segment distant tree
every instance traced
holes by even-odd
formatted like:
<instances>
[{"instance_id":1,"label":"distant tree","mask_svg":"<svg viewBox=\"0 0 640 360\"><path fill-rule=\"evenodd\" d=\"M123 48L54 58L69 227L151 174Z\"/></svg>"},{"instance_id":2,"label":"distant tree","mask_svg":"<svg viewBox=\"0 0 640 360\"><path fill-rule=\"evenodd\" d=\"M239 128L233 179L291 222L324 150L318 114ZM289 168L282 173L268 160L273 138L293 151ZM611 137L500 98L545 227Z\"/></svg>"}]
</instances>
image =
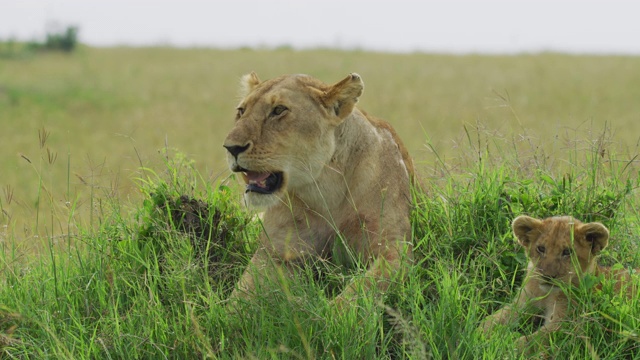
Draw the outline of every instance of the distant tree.
<instances>
[{"instance_id":1,"label":"distant tree","mask_svg":"<svg viewBox=\"0 0 640 360\"><path fill-rule=\"evenodd\" d=\"M47 33L45 42L42 47L43 49L50 50L59 50L67 52L70 52L74 50L77 44L77 40L78 28L74 26L68 26L65 31L61 32L53 32Z\"/></svg>"}]
</instances>

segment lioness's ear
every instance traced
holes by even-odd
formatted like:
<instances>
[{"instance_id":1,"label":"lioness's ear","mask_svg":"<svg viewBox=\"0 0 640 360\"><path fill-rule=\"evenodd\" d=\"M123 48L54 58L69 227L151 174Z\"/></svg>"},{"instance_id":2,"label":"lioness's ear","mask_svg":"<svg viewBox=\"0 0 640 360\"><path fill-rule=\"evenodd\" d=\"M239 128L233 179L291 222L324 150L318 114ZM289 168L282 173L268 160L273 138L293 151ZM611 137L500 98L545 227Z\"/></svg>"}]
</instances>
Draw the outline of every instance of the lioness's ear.
<instances>
[{"instance_id":1,"label":"lioness's ear","mask_svg":"<svg viewBox=\"0 0 640 360\"><path fill-rule=\"evenodd\" d=\"M601 223L594 222L585 224L581 227L580 231L584 233L586 241L590 244L592 254L596 255L601 251L608 245L609 233L608 229Z\"/></svg>"},{"instance_id":2,"label":"lioness's ear","mask_svg":"<svg viewBox=\"0 0 640 360\"><path fill-rule=\"evenodd\" d=\"M252 71L252 72L243 76L242 76L240 85L241 85L240 93L241 97L245 97L258 86L261 82L256 73Z\"/></svg>"},{"instance_id":3,"label":"lioness's ear","mask_svg":"<svg viewBox=\"0 0 640 360\"><path fill-rule=\"evenodd\" d=\"M330 87L330 88L322 97L324 104L333 111L338 118L343 119L351 113L363 91L364 87L364 83L359 75L355 73L351 73L351 74L339 82Z\"/></svg>"},{"instance_id":4,"label":"lioness's ear","mask_svg":"<svg viewBox=\"0 0 640 360\"><path fill-rule=\"evenodd\" d=\"M537 235L534 231L537 230L542 223L542 221L531 217L522 215L517 217L512 223L512 227L514 234L518 240L519 243L524 247L528 247L530 243L534 240Z\"/></svg>"}]
</instances>

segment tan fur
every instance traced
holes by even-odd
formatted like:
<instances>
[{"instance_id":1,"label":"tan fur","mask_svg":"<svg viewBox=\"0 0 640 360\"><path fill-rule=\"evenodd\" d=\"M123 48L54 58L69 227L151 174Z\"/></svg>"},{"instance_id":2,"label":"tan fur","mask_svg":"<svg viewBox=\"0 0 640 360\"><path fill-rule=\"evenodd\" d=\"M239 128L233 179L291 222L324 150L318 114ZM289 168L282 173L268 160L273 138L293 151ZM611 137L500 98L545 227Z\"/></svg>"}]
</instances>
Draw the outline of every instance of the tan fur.
<instances>
[{"instance_id":1,"label":"tan fur","mask_svg":"<svg viewBox=\"0 0 640 360\"><path fill-rule=\"evenodd\" d=\"M597 264L596 257L608 244L609 234L608 229L600 223L583 223L569 216L553 217L541 220L525 216L519 216L513 222L512 227L519 244L525 248L529 262L523 288L514 302L505 306L484 320L480 328L488 335L496 324L509 324L517 321L517 316L527 307L537 308L544 313L544 325L534 333L520 338L515 346L523 350L532 341L545 343L547 334L558 329L562 320L566 318L569 301L565 293L559 285L578 285L585 274L597 275L602 273L605 277L616 278L617 291L629 283L629 273L625 271L612 271ZM626 286L627 293L630 297L636 290L630 286Z\"/></svg>"},{"instance_id":2,"label":"tan fur","mask_svg":"<svg viewBox=\"0 0 640 360\"><path fill-rule=\"evenodd\" d=\"M235 124L223 144L228 149L243 149L239 154L227 153L231 170L283 174L283 186L273 194L245 192L245 201L249 206L266 209L263 218L264 230L260 238L260 246L233 293L232 298L251 296L259 278L275 273L270 267L272 263L288 267L307 256L329 258L335 241L344 241L347 248L369 267L365 275L348 286L339 297L338 302L353 293L359 285L385 291L390 281L411 260L410 227L410 180L413 176L413 165L406 149L389 124L367 115L355 107L364 86L359 74L351 74L334 85L327 85L307 75L286 75L262 83L254 72L244 77L244 98L240 103ZM275 116L278 105L287 109Z\"/></svg>"}]
</instances>

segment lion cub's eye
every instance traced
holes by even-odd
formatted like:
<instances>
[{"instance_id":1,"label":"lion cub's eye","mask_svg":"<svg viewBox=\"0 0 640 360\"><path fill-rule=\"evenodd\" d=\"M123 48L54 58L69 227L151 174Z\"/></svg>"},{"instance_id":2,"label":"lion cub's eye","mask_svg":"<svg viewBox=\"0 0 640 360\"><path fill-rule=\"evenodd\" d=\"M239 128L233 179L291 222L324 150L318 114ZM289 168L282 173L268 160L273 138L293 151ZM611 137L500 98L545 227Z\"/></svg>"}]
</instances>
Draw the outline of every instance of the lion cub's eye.
<instances>
[{"instance_id":1,"label":"lion cub's eye","mask_svg":"<svg viewBox=\"0 0 640 360\"><path fill-rule=\"evenodd\" d=\"M241 117L244 113L245 109L241 107L239 107L235 110L237 110L237 117Z\"/></svg>"},{"instance_id":2,"label":"lion cub's eye","mask_svg":"<svg viewBox=\"0 0 640 360\"><path fill-rule=\"evenodd\" d=\"M564 257L569 257L571 254L571 249L568 248L563 250L562 255Z\"/></svg>"},{"instance_id":3,"label":"lion cub's eye","mask_svg":"<svg viewBox=\"0 0 640 360\"><path fill-rule=\"evenodd\" d=\"M281 105L276 105L278 106L274 107L270 115L271 116L278 116L288 110L289 109L285 106Z\"/></svg>"},{"instance_id":4,"label":"lion cub's eye","mask_svg":"<svg viewBox=\"0 0 640 360\"><path fill-rule=\"evenodd\" d=\"M537 250L540 254L544 254L546 250L547 249L543 246L539 246L538 245Z\"/></svg>"}]
</instances>

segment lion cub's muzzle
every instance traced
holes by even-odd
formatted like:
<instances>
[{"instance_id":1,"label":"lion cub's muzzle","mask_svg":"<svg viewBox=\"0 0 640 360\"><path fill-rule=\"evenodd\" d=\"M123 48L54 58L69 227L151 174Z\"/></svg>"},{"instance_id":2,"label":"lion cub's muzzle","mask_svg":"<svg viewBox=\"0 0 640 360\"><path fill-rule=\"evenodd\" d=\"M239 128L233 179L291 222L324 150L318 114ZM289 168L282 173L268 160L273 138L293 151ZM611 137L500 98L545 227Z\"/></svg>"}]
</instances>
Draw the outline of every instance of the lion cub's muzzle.
<instances>
[{"instance_id":1,"label":"lion cub's muzzle","mask_svg":"<svg viewBox=\"0 0 640 360\"><path fill-rule=\"evenodd\" d=\"M539 276L541 284L549 286L553 286L557 284L557 280L558 281L556 276L552 276L540 274Z\"/></svg>"}]
</instances>

